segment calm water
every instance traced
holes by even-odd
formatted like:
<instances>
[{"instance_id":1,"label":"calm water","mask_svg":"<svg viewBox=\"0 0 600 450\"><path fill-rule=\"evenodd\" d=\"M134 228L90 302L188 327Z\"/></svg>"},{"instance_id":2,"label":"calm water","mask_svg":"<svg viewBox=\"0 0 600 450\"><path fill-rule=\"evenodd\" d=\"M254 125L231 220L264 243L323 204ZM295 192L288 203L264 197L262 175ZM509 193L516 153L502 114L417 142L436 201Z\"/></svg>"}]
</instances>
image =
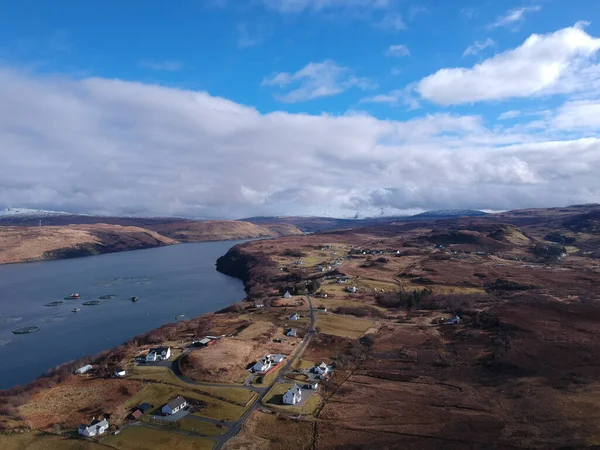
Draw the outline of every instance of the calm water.
<instances>
[{"instance_id":1,"label":"calm water","mask_svg":"<svg viewBox=\"0 0 600 450\"><path fill-rule=\"evenodd\" d=\"M119 345L133 336L175 320L176 315L184 314L188 318L214 311L245 297L242 281L218 273L215 269L215 260L238 242L228 242L190 244L64 260L0 266L0 390L31 381L48 369L61 363ZM82 300L65 300L63 305L52 307L43 306L48 302L62 299L74 292L80 293ZM14 335L12 329L31 325L39 326L41 330L33 334ZM116 298L102 301L99 306L82 306L81 302L114 293ZM133 303L128 299L132 296L140 297L139 302ZM82 310L77 313L70 312L76 306Z\"/></svg>"}]
</instances>

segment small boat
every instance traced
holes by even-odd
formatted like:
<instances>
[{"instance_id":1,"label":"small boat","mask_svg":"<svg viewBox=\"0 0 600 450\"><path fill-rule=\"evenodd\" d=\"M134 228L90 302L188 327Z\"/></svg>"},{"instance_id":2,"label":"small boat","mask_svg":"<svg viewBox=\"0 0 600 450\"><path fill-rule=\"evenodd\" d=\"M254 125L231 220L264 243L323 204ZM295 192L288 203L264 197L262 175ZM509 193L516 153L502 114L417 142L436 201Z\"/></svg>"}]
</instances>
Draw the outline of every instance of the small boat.
<instances>
[{"instance_id":1,"label":"small boat","mask_svg":"<svg viewBox=\"0 0 600 450\"><path fill-rule=\"evenodd\" d=\"M180 320L184 318L186 316L183 314L180 315L175 317L176 320Z\"/></svg>"},{"instance_id":2,"label":"small boat","mask_svg":"<svg viewBox=\"0 0 600 450\"><path fill-rule=\"evenodd\" d=\"M80 298L80 295L77 293L72 293L70 296L66 297L63 298L66 299L75 299L75 300Z\"/></svg>"},{"instance_id":3,"label":"small boat","mask_svg":"<svg viewBox=\"0 0 600 450\"><path fill-rule=\"evenodd\" d=\"M73 308L71 311L74 313L76 313L80 311L80 308Z\"/></svg>"},{"instance_id":4,"label":"small boat","mask_svg":"<svg viewBox=\"0 0 600 450\"><path fill-rule=\"evenodd\" d=\"M135 296L134 296L129 299L133 302L138 302L139 298Z\"/></svg>"}]
</instances>

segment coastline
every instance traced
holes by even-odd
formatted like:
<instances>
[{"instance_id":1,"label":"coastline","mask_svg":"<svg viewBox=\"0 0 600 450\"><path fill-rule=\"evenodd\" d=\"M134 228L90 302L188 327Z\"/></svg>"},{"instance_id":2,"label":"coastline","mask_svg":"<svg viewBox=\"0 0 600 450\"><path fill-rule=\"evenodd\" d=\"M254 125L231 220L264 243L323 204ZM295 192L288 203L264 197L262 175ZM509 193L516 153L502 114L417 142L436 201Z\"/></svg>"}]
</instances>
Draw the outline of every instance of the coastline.
<instances>
[{"instance_id":1,"label":"coastline","mask_svg":"<svg viewBox=\"0 0 600 450\"><path fill-rule=\"evenodd\" d=\"M119 346L116 346L109 349L103 350L93 355L88 355L72 360L66 361L55 366L48 368L46 372L29 382L21 385L16 385L6 389L0 389L0 398L3 396L10 396L14 393L24 393L36 388L45 379L49 380L58 377L60 382L73 373L75 369L87 364L93 364L100 365L107 356L120 347L136 342L143 341L149 336L153 334L160 334L162 331L171 327L175 324L185 323L195 321L200 321L214 315L225 311L240 301L225 306L225 307L180 321L168 322L158 327L153 328L132 337ZM244 288L246 288L246 282L242 276L236 276L221 270L217 267L215 270L227 276L239 279L244 283ZM233 249L246 243L241 243L235 245L228 250L225 255L220 256L217 261L226 256ZM208 241L211 242L226 242L239 240L241 239L230 239L221 241ZM45 261L27 261L23 263L44 262ZM10 265L22 264L22 263L10 263ZM82 257L95 256L99 255L80 256ZM182 244L182 243L171 244L173 245ZM146 250L144 249L135 249L138 250ZM69 258L60 258L63 259L71 259ZM146 248L149 249L158 247Z\"/></svg>"}]
</instances>

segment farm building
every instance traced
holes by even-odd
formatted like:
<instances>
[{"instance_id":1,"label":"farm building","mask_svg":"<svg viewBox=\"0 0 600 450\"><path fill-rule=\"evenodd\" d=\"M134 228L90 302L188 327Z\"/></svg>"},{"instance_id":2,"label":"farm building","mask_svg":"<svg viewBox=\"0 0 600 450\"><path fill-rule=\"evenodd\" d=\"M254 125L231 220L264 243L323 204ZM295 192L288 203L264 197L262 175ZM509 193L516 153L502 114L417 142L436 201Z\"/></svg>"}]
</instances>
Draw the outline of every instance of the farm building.
<instances>
[{"instance_id":1,"label":"farm building","mask_svg":"<svg viewBox=\"0 0 600 450\"><path fill-rule=\"evenodd\" d=\"M92 365L89 364L79 368L74 372L77 374L83 374L93 369Z\"/></svg>"},{"instance_id":2,"label":"farm building","mask_svg":"<svg viewBox=\"0 0 600 450\"><path fill-rule=\"evenodd\" d=\"M78 433L83 436L88 437L92 437L100 435L104 433L109 429L109 425L106 419L98 420L94 418L90 424L91 425L87 425L83 424L78 427Z\"/></svg>"},{"instance_id":3,"label":"farm building","mask_svg":"<svg viewBox=\"0 0 600 450\"><path fill-rule=\"evenodd\" d=\"M289 405L294 405L298 403L302 400L302 391L300 387L295 383L283 396L283 403Z\"/></svg>"},{"instance_id":4,"label":"farm building","mask_svg":"<svg viewBox=\"0 0 600 450\"><path fill-rule=\"evenodd\" d=\"M161 412L164 414L172 415L178 412L187 406L187 401L183 397L179 396L170 401L162 407Z\"/></svg>"},{"instance_id":5,"label":"farm building","mask_svg":"<svg viewBox=\"0 0 600 450\"><path fill-rule=\"evenodd\" d=\"M207 337L206 337L202 339L193 343L194 346L199 347L206 347L206 346L214 344L215 340Z\"/></svg>"}]
</instances>

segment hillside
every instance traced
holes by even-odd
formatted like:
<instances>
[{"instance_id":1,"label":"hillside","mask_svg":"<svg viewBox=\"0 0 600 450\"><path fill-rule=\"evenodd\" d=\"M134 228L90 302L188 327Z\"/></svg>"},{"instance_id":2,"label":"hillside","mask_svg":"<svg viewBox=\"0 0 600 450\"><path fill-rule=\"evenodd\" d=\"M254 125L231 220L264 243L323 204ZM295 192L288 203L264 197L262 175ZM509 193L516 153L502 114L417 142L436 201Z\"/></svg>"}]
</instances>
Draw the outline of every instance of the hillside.
<instances>
[{"instance_id":1,"label":"hillside","mask_svg":"<svg viewBox=\"0 0 600 450\"><path fill-rule=\"evenodd\" d=\"M246 239L287 236L292 235L300 235L304 233L292 225L282 224L260 226L252 223L239 221L205 221L201 222L193 221L182 221L158 224L151 224L146 227L163 235L182 242L197 242Z\"/></svg>"},{"instance_id":2,"label":"hillside","mask_svg":"<svg viewBox=\"0 0 600 450\"><path fill-rule=\"evenodd\" d=\"M174 240L149 230L137 227L102 224L88 225L51 226L45 227L0 227L0 264L12 263L93 255L98 254L155 247L174 244Z\"/></svg>"}]
</instances>

